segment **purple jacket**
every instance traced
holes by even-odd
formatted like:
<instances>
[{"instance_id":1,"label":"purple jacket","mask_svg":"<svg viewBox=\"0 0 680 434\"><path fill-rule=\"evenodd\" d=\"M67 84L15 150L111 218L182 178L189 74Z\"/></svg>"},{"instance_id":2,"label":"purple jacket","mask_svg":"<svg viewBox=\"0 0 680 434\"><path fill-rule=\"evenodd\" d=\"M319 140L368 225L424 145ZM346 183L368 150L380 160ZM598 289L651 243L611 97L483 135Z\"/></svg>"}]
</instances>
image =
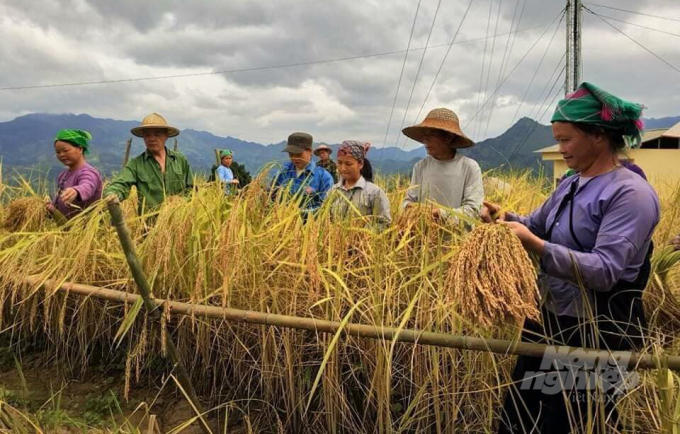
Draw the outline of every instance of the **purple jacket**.
<instances>
[{"instance_id":1,"label":"purple jacket","mask_svg":"<svg viewBox=\"0 0 680 434\"><path fill-rule=\"evenodd\" d=\"M557 315L583 316L584 294L593 302L592 291L610 291L619 280L633 281L637 278L651 242L652 235L660 219L660 206L658 197L652 187L641 177L631 171L620 168L586 180L576 175L566 178L540 208L525 218L508 212L507 220L520 222L526 226L536 235L546 241L544 254L541 260L541 273L539 283L548 308ZM564 197L568 194L574 183L577 188L573 201L573 213L568 205L558 217L558 208ZM574 268L578 268L586 291L582 292L577 283ZM571 234L570 223L582 249Z\"/></svg>"},{"instance_id":2,"label":"purple jacket","mask_svg":"<svg viewBox=\"0 0 680 434\"><path fill-rule=\"evenodd\" d=\"M98 170L86 162L85 165L76 171L65 170L57 177L57 193L53 201L56 208L67 218L72 218L84 209L102 197L102 177ZM72 203L73 207L62 202L58 195L68 188L74 188L78 193L78 197Z\"/></svg>"}]
</instances>

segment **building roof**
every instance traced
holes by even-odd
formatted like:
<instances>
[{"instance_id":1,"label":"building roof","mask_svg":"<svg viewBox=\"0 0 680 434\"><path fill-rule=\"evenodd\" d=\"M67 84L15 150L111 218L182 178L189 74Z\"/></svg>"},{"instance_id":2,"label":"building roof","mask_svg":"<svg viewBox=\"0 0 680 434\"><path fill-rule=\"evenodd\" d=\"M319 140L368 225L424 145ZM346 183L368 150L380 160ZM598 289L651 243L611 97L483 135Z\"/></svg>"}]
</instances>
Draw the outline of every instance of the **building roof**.
<instances>
[{"instance_id":1,"label":"building roof","mask_svg":"<svg viewBox=\"0 0 680 434\"><path fill-rule=\"evenodd\" d=\"M662 134L662 137L676 138L680 138L680 122L675 125Z\"/></svg>"},{"instance_id":2,"label":"building roof","mask_svg":"<svg viewBox=\"0 0 680 434\"><path fill-rule=\"evenodd\" d=\"M661 137L676 137L680 138L680 122L670 129L656 129L648 130L644 131L642 139L642 143L650 141L655 140ZM555 153L559 152L559 145L556 144L551 146L547 147L534 151L536 153Z\"/></svg>"}]
</instances>

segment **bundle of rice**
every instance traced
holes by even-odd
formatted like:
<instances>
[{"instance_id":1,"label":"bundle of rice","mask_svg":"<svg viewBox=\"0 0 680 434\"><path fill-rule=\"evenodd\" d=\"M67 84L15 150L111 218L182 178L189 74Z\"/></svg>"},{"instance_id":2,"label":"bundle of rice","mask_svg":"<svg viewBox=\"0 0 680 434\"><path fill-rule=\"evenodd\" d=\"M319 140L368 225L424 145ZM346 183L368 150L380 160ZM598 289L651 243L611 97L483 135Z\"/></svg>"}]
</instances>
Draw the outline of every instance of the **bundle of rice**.
<instances>
[{"instance_id":1,"label":"bundle of rice","mask_svg":"<svg viewBox=\"0 0 680 434\"><path fill-rule=\"evenodd\" d=\"M475 324L483 326L501 325L511 321L520 325L526 316L538 320L539 312L537 306L538 292L536 271L527 253L510 228L500 224L485 224L477 227L467 236L458 253L453 257L448 277L448 281L451 292L448 296L458 314Z\"/></svg>"},{"instance_id":2,"label":"bundle of rice","mask_svg":"<svg viewBox=\"0 0 680 434\"><path fill-rule=\"evenodd\" d=\"M21 231L28 232L38 231L44 224L47 218L47 213L44 201L37 197L25 197L15 200L10 203L4 216L3 227L7 230L13 232Z\"/></svg>"}]
</instances>

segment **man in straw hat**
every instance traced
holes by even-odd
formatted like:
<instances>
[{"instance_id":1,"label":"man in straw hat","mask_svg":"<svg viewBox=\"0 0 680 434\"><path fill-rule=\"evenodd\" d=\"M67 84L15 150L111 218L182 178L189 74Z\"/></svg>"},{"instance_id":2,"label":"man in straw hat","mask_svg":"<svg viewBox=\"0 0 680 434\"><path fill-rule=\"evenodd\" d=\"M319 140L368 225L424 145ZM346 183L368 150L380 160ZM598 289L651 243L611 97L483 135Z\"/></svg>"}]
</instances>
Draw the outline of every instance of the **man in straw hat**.
<instances>
[{"instance_id":1,"label":"man in straw hat","mask_svg":"<svg viewBox=\"0 0 680 434\"><path fill-rule=\"evenodd\" d=\"M462 132L457 115L452 111L445 108L436 108L429 113L424 121L419 124L405 128L402 132L408 137L425 145L428 155L414 166L410 186L402 206L406 208L412 207L419 203L429 203L433 205L432 212L436 219L449 218L450 210L474 218L478 218L484 195L481 170L477 162L458 153L456 149L472 147L475 143Z\"/></svg>"},{"instance_id":2,"label":"man in straw hat","mask_svg":"<svg viewBox=\"0 0 680 434\"><path fill-rule=\"evenodd\" d=\"M285 164L273 180L275 189L289 188L289 192L294 195L298 195L302 198L301 207L304 211L313 211L320 207L325 199L327 193L333 185L333 179L329 172L311 162L313 137L309 134L302 132L295 132L288 137L287 144L283 151L289 154L290 162Z\"/></svg>"},{"instance_id":3,"label":"man in straw hat","mask_svg":"<svg viewBox=\"0 0 680 434\"><path fill-rule=\"evenodd\" d=\"M317 160L316 166L323 168L330 173L335 184L338 181L337 172L337 167L334 161L330 157L333 151L328 145L321 143L314 151L314 155L320 158L318 162Z\"/></svg>"},{"instance_id":4,"label":"man in straw hat","mask_svg":"<svg viewBox=\"0 0 680 434\"><path fill-rule=\"evenodd\" d=\"M104 192L104 198L114 194L121 201L127 198L133 185L137 188L138 196L138 214L143 214L144 210L157 208L164 201L166 196L177 195L193 188L193 178L188 161L181 153L169 150L165 145L168 138L179 135L179 130L167 124L166 120L160 114L153 113L144 118L141 125L132 129L131 134L143 138L146 148L145 152L129 161L123 170L106 188Z\"/></svg>"}]
</instances>

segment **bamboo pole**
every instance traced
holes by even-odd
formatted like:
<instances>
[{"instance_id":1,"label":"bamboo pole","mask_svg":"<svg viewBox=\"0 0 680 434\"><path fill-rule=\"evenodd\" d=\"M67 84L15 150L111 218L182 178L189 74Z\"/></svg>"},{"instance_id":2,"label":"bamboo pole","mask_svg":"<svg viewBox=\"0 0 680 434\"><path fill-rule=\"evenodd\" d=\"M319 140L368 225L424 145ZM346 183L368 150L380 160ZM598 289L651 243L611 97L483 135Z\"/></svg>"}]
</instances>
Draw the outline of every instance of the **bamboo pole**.
<instances>
[{"instance_id":1,"label":"bamboo pole","mask_svg":"<svg viewBox=\"0 0 680 434\"><path fill-rule=\"evenodd\" d=\"M142 298L145 307L150 317L161 327L161 313L156 302L152 298L149 284L138 258L134 244L128 230L118 198L112 195L106 198L106 203L112 219L112 224L115 228L122 246L129 267ZM178 374L177 378L194 408L201 416L205 414L189 376L180 358L176 347L166 327L164 335L166 336L165 342L168 354ZM199 417L200 426L205 434L213 434L204 417Z\"/></svg>"},{"instance_id":2,"label":"bamboo pole","mask_svg":"<svg viewBox=\"0 0 680 434\"><path fill-rule=\"evenodd\" d=\"M333 334L341 329L344 335L369 339L388 340L424 345L495 353L499 354L541 357L546 355L548 349L557 350L569 350L549 355L553 359L568 362L574 358L574 354L568 354L578 349L573 347L559 346L494 339L486 339L433 332L349 323L343 328L340 322L282 315L157 299L149 300L155 307L164 306L171 313L203 318L211 318L252 324L273 326ZM627 369L650 369L667 368L680 372L680 356L642 354L631 352L584 349L578 355L579 360L593 365L600 361L604 363L612 357L616 360L628 360ZM116 302L134 303L141 297L137 294L91 286L72 283L64 283L59 286L60 290L73 294L93 297ZM43 281L30 276L26 281L31 284L39 284ZM42 285L53 288L57 281L47 281Z\"/></svg>"},{"instance_id":3,"label":"bamboo pole","mask_svg":"<svg viewBox=\"0 0 680 434\"><path fill-rule=\"evenodd\" d=\"M123 162L122 169L123 167L124 169L128 162L130 154L132 141L132 138L131 138L127 141L126 148Z\"/></svg>"},{"instance_id":4,"label":"bamboo pole","mask_svg":"<svg viewBox=\"0 0 680 434\"><path fill-rule=\"evenodd\" d=\"M216 165L219 166L221 164L220 151L219 149L215 148L214 149L216 160Z\"/></svg>"},{"instance_id":5,"label":"bamboo pole","mask_svg":"<svg viewBox=\"0 0 680 434\"><path fill-rule=\"evenodd\" d=\"M176 152L178 151L178 141L175 137L174 142L173 151Z\"/></svg>"}]
</instances>

